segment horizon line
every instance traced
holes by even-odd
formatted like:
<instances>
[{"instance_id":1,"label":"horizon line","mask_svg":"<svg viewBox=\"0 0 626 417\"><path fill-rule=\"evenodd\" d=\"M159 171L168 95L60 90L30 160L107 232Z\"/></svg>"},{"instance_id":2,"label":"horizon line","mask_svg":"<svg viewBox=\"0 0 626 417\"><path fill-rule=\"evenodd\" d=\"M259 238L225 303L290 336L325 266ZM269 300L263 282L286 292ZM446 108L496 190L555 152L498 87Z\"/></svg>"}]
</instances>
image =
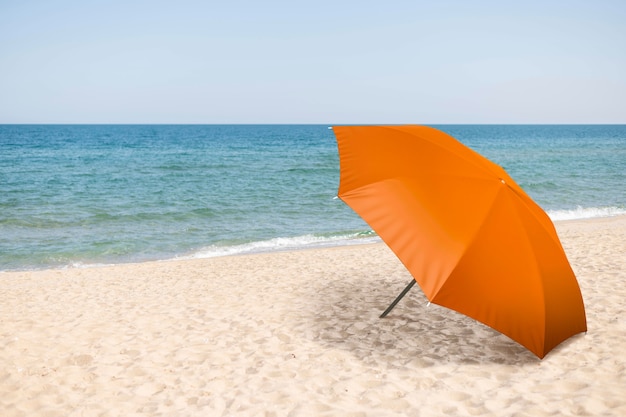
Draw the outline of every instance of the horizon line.
<instances>
[{"instance_id":1,"label":"horizon line","mask_svg":"<svg viewBox=\"0 0 626 417\"><path fill-rule=\"evenodd\" d=\"M442 125L449 126L472 125L478 126L482 125L503 126L509 126L513 125L524 126L578 126L603 125L626 125L626 122L606 122L574 123L552 122L533 123L507 122L487 123L483 122L477 123L461 123L457 122L451 123L358 123L334 123L312 122L307 123L289 122L243 122L229 123L225 122L215 123L205 123L201 122L195 123L165 122L59 122L0 122L0 126L21 126L36 125L43 126L47 125L66 126L154 126L226 126L230 125L253 126L287 126L291 125L295 126L299 125L320 126L330 126L334 125L349 126L364 125L379 126L383 125L390 126L415 125Z\"/></svg>"}]
</instances>

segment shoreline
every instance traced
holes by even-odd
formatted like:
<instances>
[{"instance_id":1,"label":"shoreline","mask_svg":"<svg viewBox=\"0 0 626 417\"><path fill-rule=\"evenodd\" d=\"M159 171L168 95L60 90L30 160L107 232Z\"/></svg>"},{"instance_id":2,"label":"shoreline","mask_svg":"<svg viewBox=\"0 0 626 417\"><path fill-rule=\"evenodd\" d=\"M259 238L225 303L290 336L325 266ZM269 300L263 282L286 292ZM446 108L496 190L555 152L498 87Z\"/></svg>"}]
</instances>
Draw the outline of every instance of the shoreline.
<instances>
[{"instance_id":1,"label":"shoreline","mask_svg":"<svg viewBox=\"0 0 626 417\"><path fill-rule=\"evenodd\" d=\"M622 319L626 311L626 216L560 221L554 223L583 293L589 331L566 340L541 360L513 341L478 322L437 305L430 305L416 286L385 320L377 317L412 278L384 243L182 260L157 261L96 267L4 272L0 277L0 408L6 417L34 415L63 416L133 415L138 416L269 415L372 416L403 415L441 416L474 415L626 415L626 364L626 323Z\"/></svg>"},{"instance_id":2,"label":"shoreline","mask_svg":"<svg viewBox=\"0 0 626 417\"><path fill-rule=\"evenodd\" d=\"M356 246L364 246L374 244L384 244L378 236L363 238L369 240L378 238L378 242L359 242L358 239L350 239L340 240L341 243L324 242L320 243L314 243L310 246L278 248L272 249L254 249L247 251L206 256L198 255L177 255L170 258L154 259L141 261L135 260L129 260L128 262L110 263L89 263L75 262L71 264L52 267L47 267L43 266L39 268L0 270L0 275L9 273L54 271L59 270L84 269L104 268L109 267L150 263L181 262L195 260L211 259L235 256L243 256L292 252L329 249ZM566 225L572 223L603 222L621 218L626 220L626 214L617 214L617 215L587 218L580 218L557 220L552 220L558 233L559 225Z\"/></svg>"}]
</instances>

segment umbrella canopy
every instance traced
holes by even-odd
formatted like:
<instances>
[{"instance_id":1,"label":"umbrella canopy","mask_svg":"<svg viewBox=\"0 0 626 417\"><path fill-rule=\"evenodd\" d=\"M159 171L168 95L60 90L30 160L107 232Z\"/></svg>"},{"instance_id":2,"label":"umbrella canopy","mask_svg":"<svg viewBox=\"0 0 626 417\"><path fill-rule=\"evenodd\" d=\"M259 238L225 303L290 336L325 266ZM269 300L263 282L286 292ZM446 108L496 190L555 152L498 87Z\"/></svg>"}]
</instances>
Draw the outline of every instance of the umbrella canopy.
<instances>
[{"instance_id":1,"label":"umbrella canopy","mask_svg":"<svg viewBox=\"0 0 626 417\"><path fill-rule=\"evenodd\" d=\"M455 310L488 325L519 343L541 358L560 343L575 334L586 331L586 319L581 292L551 220L547 215L502 168L459 142L448 134L427 126L335 126L333 130L337 138L340 162L340 180L338 196L365 220L398 257L415 279L430 302Z\"/></svg>"}]
</instances>

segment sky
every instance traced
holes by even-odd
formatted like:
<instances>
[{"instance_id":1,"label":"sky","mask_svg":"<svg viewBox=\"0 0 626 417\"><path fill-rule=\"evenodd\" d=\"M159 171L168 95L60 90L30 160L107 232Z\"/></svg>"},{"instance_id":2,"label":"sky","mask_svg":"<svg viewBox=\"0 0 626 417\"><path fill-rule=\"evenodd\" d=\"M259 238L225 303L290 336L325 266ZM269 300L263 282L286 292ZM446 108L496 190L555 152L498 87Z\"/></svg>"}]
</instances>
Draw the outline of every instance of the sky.
<instances>
[{"instance_id":1,"label":"sky","mask_svg":"<svg viewBox=\"0 0 626 417\"><path fill-rule=\"evenodd\" d=\"M0 0L0 123L268 123L375 124L626 123L626 0L424 1L326 1L249 1L27 0Z\"/></svg>"}]
</instances>

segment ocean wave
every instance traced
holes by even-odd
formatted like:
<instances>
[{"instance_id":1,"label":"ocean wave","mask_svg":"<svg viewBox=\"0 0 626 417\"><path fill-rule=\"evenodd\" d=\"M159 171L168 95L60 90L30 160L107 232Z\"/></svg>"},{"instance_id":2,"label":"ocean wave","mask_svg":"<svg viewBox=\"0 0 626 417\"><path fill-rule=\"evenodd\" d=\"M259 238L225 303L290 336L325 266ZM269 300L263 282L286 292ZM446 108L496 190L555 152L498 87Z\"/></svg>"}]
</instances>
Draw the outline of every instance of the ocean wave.
<instances>
[{"instance_id":1,"label":"ocean wave","mask_svg":"<svg viewBox=\"0 0 626 417\"><path fill-rule=\"evenodd\" d=\"M382 241L374 231L372 231L339 234L319 235L308 234L294 237L280 237L264 240L232 245L212 245L201 249L190 254L176 257L176 259L197 259L236 255L305 249L374 243ZM626 215L626 209L618 207L579 207L568 210L551 210L547 212L552 221L596 218Z\"/></svg>"},{"instance_id":2,"label":"ocean wave","mask_svg":"<svg viewBox=\"0 0 626 417\"><path fill-rule=\"evenodd\" d=\"M626 215L626 209L619 207L582 207L580 206L574 209L564 210L548 210L547 213L553 221L565 220L584 219L604 217L609 217L621 215Z\"/></svg>"},{"instance_id":3,"label":"ocean wave","mask_svg":"<svg viewBox=\"0 0 626 417\"><path fill-rule=\"evenodd\" d=\"M380 242L380 238L372 231L366 232L357 232L338 235L323 236L311 234L293 237L281 237L235 245L213 245L206 247L191 254L177 257L176 259L197 259L236 255L306 249L349 245L364 244Z\"/></svg>"}]
</instances>

